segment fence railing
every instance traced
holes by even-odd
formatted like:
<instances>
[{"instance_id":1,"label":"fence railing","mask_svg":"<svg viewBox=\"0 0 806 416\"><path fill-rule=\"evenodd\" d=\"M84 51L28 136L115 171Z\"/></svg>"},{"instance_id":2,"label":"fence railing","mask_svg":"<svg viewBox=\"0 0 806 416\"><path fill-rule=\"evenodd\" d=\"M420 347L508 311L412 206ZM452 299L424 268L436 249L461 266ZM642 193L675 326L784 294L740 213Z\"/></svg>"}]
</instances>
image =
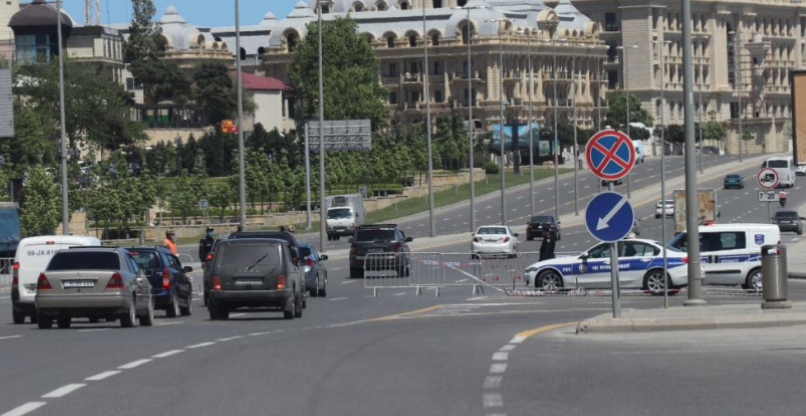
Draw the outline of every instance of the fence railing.
<instances>
[{"instance_id":1,"label":"fence railing","mask_svg":"<svg viewBox=\"0 0 806 416\"><path fill-rule=\"evenodd\" d=\"M0 258L0 289L11 285L12 281L13 270L13 266L14 258Z\"/></svg>"}]
</instances>

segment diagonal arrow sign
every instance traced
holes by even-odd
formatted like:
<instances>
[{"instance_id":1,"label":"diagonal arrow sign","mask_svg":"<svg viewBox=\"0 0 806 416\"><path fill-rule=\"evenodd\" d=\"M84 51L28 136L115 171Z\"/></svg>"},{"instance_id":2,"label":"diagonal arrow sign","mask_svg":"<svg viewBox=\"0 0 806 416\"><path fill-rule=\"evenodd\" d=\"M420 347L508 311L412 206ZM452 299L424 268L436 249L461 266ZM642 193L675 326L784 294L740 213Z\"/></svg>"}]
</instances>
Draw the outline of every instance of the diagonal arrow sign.
<instances>
[{"instance_id":1,"label":"diagonal arrow sign","mask_svg":"<svg viewBox=\"0 0 806 416\"><path fill-rule=\"evenodd\" d=\"M605 217L598 219L597 226L596 230L599 231L609 227L609 222L623 206L627 203L627 199L622 197L619 202L615 205Z\"/></svg>"}]
</instances>

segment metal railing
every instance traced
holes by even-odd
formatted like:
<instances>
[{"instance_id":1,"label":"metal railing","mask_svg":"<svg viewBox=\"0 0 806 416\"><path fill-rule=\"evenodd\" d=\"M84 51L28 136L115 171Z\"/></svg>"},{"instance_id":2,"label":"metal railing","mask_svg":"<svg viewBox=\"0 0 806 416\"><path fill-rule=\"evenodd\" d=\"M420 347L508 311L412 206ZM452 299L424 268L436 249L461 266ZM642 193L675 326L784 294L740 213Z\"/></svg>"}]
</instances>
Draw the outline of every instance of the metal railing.
<instances>
[{"instance_id":1,"label":"metal railing","mask_svg":"<svg viewBox=\"0 0 806 416\"><path fill-rule=\"evenodd\" d=\"M0 288L8 287L12 284L13 266L14 258L0 258Z\"/></svg>"}]
</instances>

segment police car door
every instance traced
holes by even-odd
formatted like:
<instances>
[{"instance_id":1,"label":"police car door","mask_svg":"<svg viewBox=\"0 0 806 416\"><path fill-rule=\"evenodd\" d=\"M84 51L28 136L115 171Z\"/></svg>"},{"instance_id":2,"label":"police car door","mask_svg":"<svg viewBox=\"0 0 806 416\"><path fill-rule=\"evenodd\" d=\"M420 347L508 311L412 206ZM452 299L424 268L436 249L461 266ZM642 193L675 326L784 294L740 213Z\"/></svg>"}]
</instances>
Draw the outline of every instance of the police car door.
<instances>
[{"instance_id":1,"label":"police car door","mask_svg":"<svg viewBox=\"0 0 806 416\"><path fill-rule=\"evenodd\" d=\"M621 285L627 287L639 287L643 285L643 278L653 259L660 253L660 249L640 241L628 241L619 242L619 280Z\"/></svg>"},{"instance_id":2,"label":"police car door","mask_svg":"<svg viewBox=\"0 0 806 416\"><path fill-rule=\"evenodd\" d=\"M577 280L580 287L595 288L610 288L610 243L602 243L590 249L581 256L574 268L574 278Z\"/></svg>"},{"instance_id":3,"label":"police car door","mask_svg":"<svg viewBox=\"0 0 806 416\"><path fill-rule=\"evenodd\" d=\"M732 285L743 284L745 277L743 272L745 264L753 255L747 250L746 233L742 230L735 231L701 232L701 250L705 272L706 284Z\"/></svg>"}]
</instances>

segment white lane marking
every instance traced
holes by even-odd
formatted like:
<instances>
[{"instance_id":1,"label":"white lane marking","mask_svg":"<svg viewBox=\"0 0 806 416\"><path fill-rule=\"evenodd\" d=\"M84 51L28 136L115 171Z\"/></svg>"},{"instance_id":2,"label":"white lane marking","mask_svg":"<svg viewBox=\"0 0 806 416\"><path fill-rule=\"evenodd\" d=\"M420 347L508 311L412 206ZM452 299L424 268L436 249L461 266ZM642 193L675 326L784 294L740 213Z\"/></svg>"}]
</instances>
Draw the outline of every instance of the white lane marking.
<instances>
[{"instance_id":1,"label":"white lane marking","mask_svg":"<svg viewBox=\"0 0 806 416\"><path fill-rule=\"evenodd\" d=\"M86 377L85 381L100 381L110 377L118 374L122 371L118 371L114 370L116 371L106 371L87 378Z\"/></svg>"},{"instance_id":2,"label":"white lane marking","mask_svg":"<svg viewBox=\"0 0 806 416\"><path fill-rule=\"evenodd\" d=\"M329 268L329 270L333 271L338 270L342 270L345 268L341 267L332 267L334 268Z\"/></svg>"},{"instance_id":3,"label":"white lane marking","mask_svg":"<svg viewBox=\"0 0 806 416\"><path fill-rule=\"evenodd\" d=\"M152 359L140 359L118 367L118 369L132 369L152 361Z\"/></svg>"},{"instance_id":4,"label":"white lane marking","mask_svg":"<svg viewBox=\"0 0 806 416\"><path fill-rule=\"evenodd\" d=\"M491 204L490 206L487 206L483 209L491 209L492 208Z\"/></svg>"},{"instance_id":5,"label":"white lane marking","mask_svg":"<svg viewBox=\"0 0 806 416\"><path fill-rule=\"evenodd\" d=\"M216 341L220 342L227 342L229 341L239 339L244 337L242 336L238 335L240 336L234 336L226 338L221 338Z\"/></svg>"},{"instance_id":6,"label":"white lane marking","mask_svg":"<svg viewBox=\"0 0 806 416\"><path fill-rule=\"evenodd\" d=\"M591 187L589 185L585 185L583 188L583 189L587 189Z\"/></svg>"},{"instance_id":7,"label":"white lane marking","mask_svg":"<svg viewBox=\"0 0 806 416\"><path fill-rule=\"evenodd\" d=\"M346 297L337 297L335 298L331 298L330 301L335 301L344 300L348 298Z\"/></svg>"},{"instance_id":8,"label":"white lane marking","mask_svg":"<svg viewBox=\"0 0 806 416\"><path fill-rule=\"evenodd\" d=\"M503 407L503 399L501 394L497 393L484 393L483 396L483 403L485 408L494 407Z\"/></svg>"},{"instance_id":9,"label":"white lane marking","mask_svg":"<svg viewBox=\"0 0 806 416\"><path fill-rule=\"evenodd\" d=\"M468 281L468 279L460 279L462 280L457 280L456 283L463 283Z\"/></svg>"},{"instance_id":10,"label":"white lane marking","mask_svg":"<svg viewBox=\"0 0 806 416\"><path fill-rule=\"evenodd\" d=\"M65 396L69 394L74 391L86 386L86 384L72 383L74 384L69 384L52 391L42 396L42 398L60 398Z\"/></svg>"},{"instance_id":11,"label":"white lane marking","mask_svg":"<svg viewBox=\"0 0 806 416\"><path fill-rule=\"evenodd\" d=\"M271 332L269 331L267 332L257 332L248 334L248 336L253 337L270 334Z\"/></svg>"},{"instance_id":12,"label":"white lane marking","mask_svg":"<svg viewBox=\"0 0 806 416\"><path fill-rule=\"evenodd\" d=\"M544 202L546 200L544 199L539 200L541 201L537 201L540 203Z\"/></svg>"},{"instance_id":13,"label":"white lane marking","mask_svg":"<svg viewBox=\"0 0 806 416\"><path fill-rule=\"evenodd\" d=\"M518 200L524 199L523 198L523 196L519 196L515 199Z\"/></svg>"},{"instance_id":14,"label":"white lane marking","mask_svg":"<svg viewBox=\"0 0 806 416\"><path fill-rule=\"evenodd\" d=\"M185 347L188 349L194 349L201 348L213 345L216 343L214 342L202 342L204 343L196 344L191 346Z\"/></svg>"},{"instance_id":15,"label":"white lane marking","mask_svg":"<svg viewBox=\"0 0 806 416\"><path fill-rule=\"evenodd\" d=\"M22 416L35 410L45 405L47 402L28 402L12 410L2 414L1 416Z\"/></svg>"},{"instance_id":16,"label":"white lane marking","mask_svg":"<svg viewBox=\"0 0 806 416\"><path fill-rule=\"evenodd\" d=\"M523 342L526 338L527 337L521 336L516 336L509 342L512 344L519 344Z\"/></svg>"},{"instance_id":17,"label":"white lane marking","mask_svg":"<svg viewBox=\"0 0 806 416\"><path fill-rule=\"evenodd\" d=\"M501 374L505 372L507 368L507 364L503 363L495 363L493 364L492 364L489 372L492 374Z\"/></svg>"},{"instance_id":18,"label":"white lane marking","mask_svg":"<svg viewBox=\"0 0 806 416\"><path fill-rule=\"evenodd\" d=\"M508 360L508 352L497 352L493 354L493 356L492 360L495 361L504 361Z\"/></svg>"},{"instance_id":19,"label":"white lane marking","mask_svg":"<svg viewBox=\"0 0 806 416\"><path fill-rule=\"evenodd\" d=\"M512 351L515 349L516 345L508 344L506 345L505 345L499 350L502 351Z\"/></svg>"},{"instance_id":20,"label":"white lane marking","mask_svg":"<svg viewBox=\"0 0 806 416\"><path fill-rule=\"evenodd\" d=\"M166 326L182 324L185 322L183 321L172 321L168 322L160 323L155 324L155 326Z\"/></svg>"},{"instance_id":21,"label":"white lane marking","mask_svg":"<svg viewBox=\"0 0 806 416\"><path fill-rule=\"evenodd\" d=\"M392 296L402 296L406 295L406 292L399 292L401 293L397 293Z\"/></svg>"},{"instance_id":22,"label":"white lane marking","mask_svg":"<svg viewBox=\"0 0 806 416\"><path fill-rule=\"evenodd\" d=\"M247 314L243 313L238 313L229 315L231 317L237 317L244 316Z\"/></svg>"},{"instance_id":23,"label":"white lane marking","mask_svg":"<svg viewBox=\"0 0 806 416\"><path fill-rule=\"evenodd\" d=\"M173 351L169 351L162 353L151 356L154 358L165 358L174 355L184 352L184 350L171 350Z\"/></svg>"},{"instance_id":24,"label":"white lane marking","mask_svg":"<svg viewBox=\"0 0 806 416\"><path fill-rule=\"evenodd\" d=\"M426 225L424 224L419 224L416 226L420 227L424 227Z\"/></svg>"},{"instance_id":25,"label":"white lane marking","mask_svg":"<svg viewBox=\"0 0 806 416\"><path fill-rule=\"evenodd\" d=\"M451 220L451 218L444 218L443 221L447 221Z\"/></svg>"},{"instance_id":26,"label":"white lane marking","mask_svg":"<svg viewBox=\"0 0 806 416\"><path fill-rule=\"evenodd\" d=\"M495 389L500 388L503 377L501 376L487 376L484 383L484 388L487 389Z\"/></svg>"},{"instance_id":27,"label":"white lane marking","mask_svg":"<svg viewBox=\"0 0 806 416\"><path fill-rule=\"evenodd\" d=\"M0 341L1 340L11 339L22 338L22 335L14 335L10 336L0 337Z\"/></svg>"},{"instance_id":28,"label":"white lane marking","mask_svg":"<svg viewBox=\"0 0 806 416\"><path fill-rule=\"evenodd\" d=\"M96 328L94 329L83 329L78 331L78 332L83 333L96 332L107 331L111 329L112 328Z\"/></svg>"},{"instance_id":29,"label":"white lane marking","mask_svg":"<svg viewBox=\"0 0 806 416\"><path fill-rule=\"evenodd\" d=\"M341 284L351 284L357 282L357 280L348 280L346 281L342 281Z\"/></svg>"}]
</instances>

